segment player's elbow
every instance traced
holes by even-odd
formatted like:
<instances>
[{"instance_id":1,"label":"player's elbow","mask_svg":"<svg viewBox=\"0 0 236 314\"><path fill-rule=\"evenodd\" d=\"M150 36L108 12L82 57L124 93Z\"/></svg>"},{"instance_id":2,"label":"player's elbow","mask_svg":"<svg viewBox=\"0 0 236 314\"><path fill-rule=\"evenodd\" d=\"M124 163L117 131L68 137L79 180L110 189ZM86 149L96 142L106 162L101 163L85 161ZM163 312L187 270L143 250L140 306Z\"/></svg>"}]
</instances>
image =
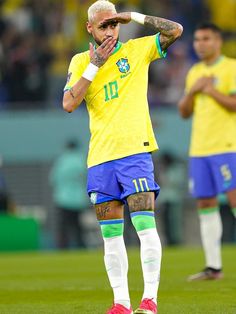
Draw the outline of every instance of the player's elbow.
<instances>
[{"instance_id":1,"label":"player's elbow","mask_svg":"<svg viewBox=\"0 0 236 314\"><path fill-rule=\"evenodd\" d=\"M176 39L178 38L182 35L183 31L183 26L181 24L177 23L176 22L176 26L173 31L173 35Z\"/></svg>"},{"instance_id":2,"label":"player's elbow","mask_svg":"<svg viewBox=\"0 0 236 314\"><path fill-rule=\"evenodd\" d=\"M73 106L74 107L72 102L68 99L65 97L64 97L62 105L63 105L63 109L67 112L70 113L74 110Z\"/></svg>"},{"instance_id":3,"label":"player's elbow","mask_svg":"<svg viewBox=\"0 0 236 314\"><path fill-rule=\"evenodd\" d=\"M192 114L193 113L189 110L188 110L180 105L178 107L180 115L183 119L188 119Z\"/></svg>"},{"instance_id":4,"label":"player's elbow","mask_svg":"<svg viewBox=\"0 0 236 314\"><path fill-rule=\"evenodd\" d=\"M179 113L180 111L180 116L184 119L188 119L191 115L191 113L183 111L180 110Z\"/></svg>"}]
</instances>

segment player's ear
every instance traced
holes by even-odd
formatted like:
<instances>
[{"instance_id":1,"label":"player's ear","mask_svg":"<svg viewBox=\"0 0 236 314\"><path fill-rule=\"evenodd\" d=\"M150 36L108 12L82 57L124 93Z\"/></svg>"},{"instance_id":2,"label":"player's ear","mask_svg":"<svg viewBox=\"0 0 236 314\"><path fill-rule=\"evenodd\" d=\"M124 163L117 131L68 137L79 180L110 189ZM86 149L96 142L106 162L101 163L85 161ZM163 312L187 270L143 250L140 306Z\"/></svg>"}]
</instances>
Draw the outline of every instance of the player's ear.
<instances>
[{"instance_id":1,"label":"player's ear","mask_svg":"<svg viewBox=\"0 0 236 314\"><path fill-rule=\"evenodd\" d=\"M86 26L87 28L88 33L91 34L92 32L92 27L91 23L87 22Z\"/></svg>"}]
</instances>

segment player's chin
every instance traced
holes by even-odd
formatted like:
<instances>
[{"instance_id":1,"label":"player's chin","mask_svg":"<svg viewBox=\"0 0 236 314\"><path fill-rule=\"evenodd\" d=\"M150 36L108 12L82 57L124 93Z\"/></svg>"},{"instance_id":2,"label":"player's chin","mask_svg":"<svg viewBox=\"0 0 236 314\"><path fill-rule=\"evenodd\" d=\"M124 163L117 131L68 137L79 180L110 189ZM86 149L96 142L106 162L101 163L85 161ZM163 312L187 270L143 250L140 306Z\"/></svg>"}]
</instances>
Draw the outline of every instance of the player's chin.
<instances>
[{"instance_id":1,"label":"player's chin","mask_svg":"<svg viewBox=\"0 0 236 314\"><path fill-rule=\"evenodd\" d=\"M197 55L199 59L204 59L206 57L206 53L202 52L197 52Z\"/></svg>"}]
</instances>

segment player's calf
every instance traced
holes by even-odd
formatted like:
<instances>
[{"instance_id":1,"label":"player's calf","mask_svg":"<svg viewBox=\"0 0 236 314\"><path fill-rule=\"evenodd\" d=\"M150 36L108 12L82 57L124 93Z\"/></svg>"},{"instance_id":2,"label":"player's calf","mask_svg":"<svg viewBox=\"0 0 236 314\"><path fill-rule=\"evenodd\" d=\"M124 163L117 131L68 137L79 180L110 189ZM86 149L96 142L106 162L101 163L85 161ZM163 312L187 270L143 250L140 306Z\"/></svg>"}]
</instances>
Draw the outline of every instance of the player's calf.
<instances>
[{"instance_id":1,"label":"player's calf","mask_svg":"<svg viewBox=\"0 0 236 314\"><path fill-rule=\"evenodd\" d=\"M160 271L162 251L160 240L156 228L156 224L154 214L154 195L151 191L147 193L138 193L129 197L128 202L130 207L131 215L131 219L140 240L141 248L141 258L144 282L144 292L142 297L142 301L140 306L146 302L145 300L151 300L155 305L157 301L157 292L159 284L160 278ZM156 311L151 312L148 308L146 309L140 307L135 313L156 313Z\"/></svg>"}]
</instances>

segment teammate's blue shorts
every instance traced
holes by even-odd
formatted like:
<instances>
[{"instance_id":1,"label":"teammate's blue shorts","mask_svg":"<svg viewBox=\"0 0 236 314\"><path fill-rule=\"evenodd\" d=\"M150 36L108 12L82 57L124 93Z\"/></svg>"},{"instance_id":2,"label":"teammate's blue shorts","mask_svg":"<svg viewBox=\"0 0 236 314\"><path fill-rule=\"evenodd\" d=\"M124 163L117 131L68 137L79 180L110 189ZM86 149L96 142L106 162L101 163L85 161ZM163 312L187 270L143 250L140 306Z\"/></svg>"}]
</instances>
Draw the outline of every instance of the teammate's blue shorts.
<instances>
[{"instance_id":1,"label":"teammate's blue shorts","mask_svg":"<svg viewBox=\"0 0 236 314\"><path fill-rule=\"evenodd\" d=\"M221 193L229 191L236 188L236 153L225 153L215 155L200 157L190 157L189 170L189 186L191 194L196 198L208 198L216 196Z\"/></svg>"},{"instance_id":2,"label":"teammate's blue shorts","mask_svg":"<svg viewBox=\"0 0 236 314\"><path fill-rule=\"evenodd\" d=\"M92 203L95 204L116 200L126 203L126 199L129 195L141 192L154 191L157 198L160 188L154 180L154 168L151 153L141 153L119 159L103 163L92 167L88 169L88 175L87 190Z\"/></svg>"}]
</instances>

